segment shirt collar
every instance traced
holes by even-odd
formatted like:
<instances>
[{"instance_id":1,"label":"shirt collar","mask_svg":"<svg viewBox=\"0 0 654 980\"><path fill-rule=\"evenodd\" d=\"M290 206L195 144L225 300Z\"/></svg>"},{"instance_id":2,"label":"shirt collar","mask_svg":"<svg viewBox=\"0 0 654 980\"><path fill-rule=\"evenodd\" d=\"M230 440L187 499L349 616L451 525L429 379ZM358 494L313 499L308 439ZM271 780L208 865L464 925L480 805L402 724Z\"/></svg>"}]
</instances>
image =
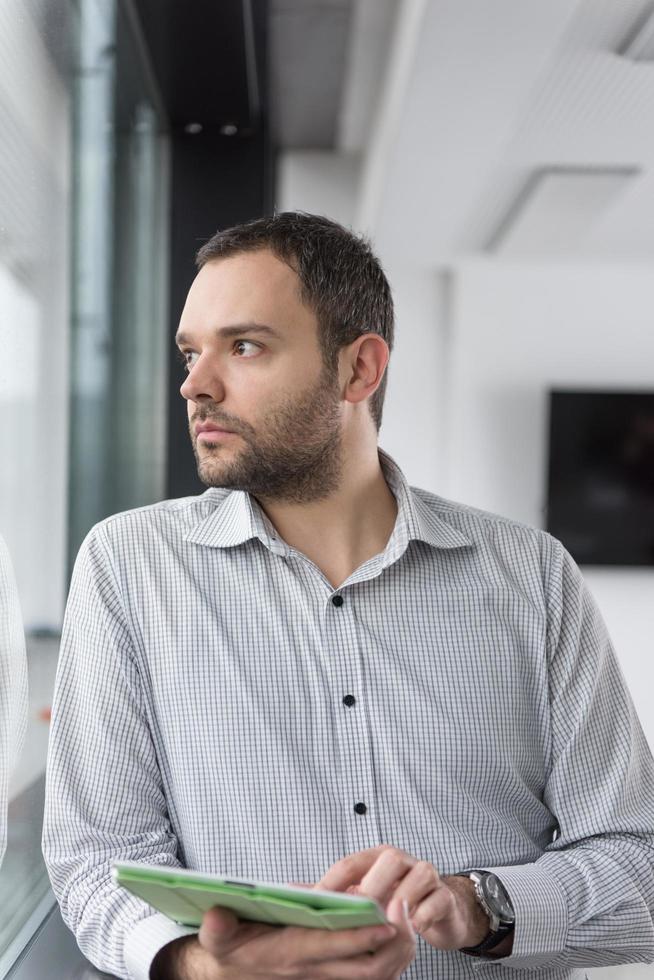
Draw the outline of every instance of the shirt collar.
<instances>
[{"instance_id":1,"label":"shirt collar","mask_svg":"<svg viewBox=\"0 0 654 980\"><path fill-rule=\"evenodd\" d=\"M469 546L473 543L461 532L436 514L432 505L426 501L410 487L400 467L388 453L379 448L378 452L382 471L388 485L395 497L398 505L398 513L395 526L384 553L384 566L397 559L406 549L410 541L415 540L422 541L436 548L447 549Z\"/></svg>"},{"instance_id":2,"label":"shirt collar","mask_svg":"<svg viewBox=\"0 0 654 980\"><path fill-rule=\"evenodd\" d=\"M399 466L388 453L378 447L380 464L386 481L398 504L398 512L394 529L383 554L383 566L396 560L406 549L411 540L422 541L436 548L451 549L471 545L471 541L462 533L435 513L432 507L411 489ZM245 491L232 491L223 496L218 488L209 490L204 496L219 495L216 507L186 534L186 540L203 546L224 548L236 546L257 537L273 553L286 555L290 548L278 535L273 525L254 497Z\"/></svg>"},{"instance_id":3,"label":"shirt collar","mask_svg":"<svg viewBox=\"0 0 654 980\"><path fill-rule=\"evenodd\" d=\"M186 541L210 547L230 548L257 537L271 550L279 554L285 554L289 548L278 536L274 527L254 497L243 491L232 491L223 496L221 489L210 489L204 496L218 500L215 508L186 534Z\"/></svg>"}]
</instances>

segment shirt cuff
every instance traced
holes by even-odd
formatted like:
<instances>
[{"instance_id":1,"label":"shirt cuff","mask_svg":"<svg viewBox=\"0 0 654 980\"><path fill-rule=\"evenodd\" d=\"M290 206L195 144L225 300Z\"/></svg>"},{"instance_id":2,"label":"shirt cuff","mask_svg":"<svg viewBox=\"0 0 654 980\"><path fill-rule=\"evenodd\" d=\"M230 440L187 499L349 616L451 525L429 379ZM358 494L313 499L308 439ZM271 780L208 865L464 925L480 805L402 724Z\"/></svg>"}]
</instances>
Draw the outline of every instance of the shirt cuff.
<instances>
[{"instance_id":1,"label":"shirt cuff","mask_svg":"<svg viewBox=\"0 0 654 980\"><path fill-rule=\"evenodd\" d=\"M163 946L176 939L197 932L196 928L183 926L176 923L163 914L156 913L139 920L136 924L126 935L124 947L124 961L130 980L149 980L151 964L157 953Z\"/></svg>"},{"instance_id":2,"label":"shirt cuff","mask_svg":"<svg viewBox=\"0 0 654 980\"><path fill-rule=\"evenodd\" d=\"M552 961L564 952L568 930L569 914L565 893L550 871L534 863L523 865L486 868L498 877L507 891L515 912L515 925L512 951L509 956L494 959L507 968L517 969L535 968Z\"/></svg>"}]
</instances>

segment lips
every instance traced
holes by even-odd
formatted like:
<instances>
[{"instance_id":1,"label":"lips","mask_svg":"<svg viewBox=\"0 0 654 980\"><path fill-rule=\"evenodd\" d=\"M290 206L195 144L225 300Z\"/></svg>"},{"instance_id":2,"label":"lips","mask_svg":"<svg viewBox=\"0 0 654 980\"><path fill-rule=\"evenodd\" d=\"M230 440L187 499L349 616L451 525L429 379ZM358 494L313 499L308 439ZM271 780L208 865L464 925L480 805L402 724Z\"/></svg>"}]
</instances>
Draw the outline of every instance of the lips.
<instances>
[{"instance_id":1,"label":"lips","mask_svg":"<svg viewBox=\"0 0 654 980\"><path fill-rule=\"evenodd\" d=\"M206 421L201 423L197 423L194 428L196 436L198 436L203 433L218 432L231 432L231 430L224 429L209 421Z\"/></svg>"}]
</instances>

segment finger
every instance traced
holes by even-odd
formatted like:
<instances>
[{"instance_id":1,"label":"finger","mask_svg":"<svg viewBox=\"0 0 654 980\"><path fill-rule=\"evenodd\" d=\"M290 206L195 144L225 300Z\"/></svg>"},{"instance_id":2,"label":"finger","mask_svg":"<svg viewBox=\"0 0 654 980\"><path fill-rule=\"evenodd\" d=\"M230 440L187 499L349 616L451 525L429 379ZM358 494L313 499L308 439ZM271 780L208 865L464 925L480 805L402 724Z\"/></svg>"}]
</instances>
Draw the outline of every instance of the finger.
<instances>
[{"instance_id":1,"label":"finger","mask_svg":"<svg viewBox=\"0 0 654 980\"><path fill-rule=\"evenodd\" d=\"M369 958L368 969L373 966L375 976L397 976L404 971L415 958L416 952L416 935L411 922L406 901L393 898L389 904L387 912L389 920L396 927L397 931L394 940L378 950ZM371 975L364 971L365 976Z\"/></svg>"},{"instance_id":2,"label":"finger","mask_svg":"<svg viewBox=\"0 0 654 980\"><path fill-rule=\"evenodd\" d=\"M337 891L344 891L349 886L358 884L383 851L389 849L387 844L368 849L346 856L330 867L317 886L323 889Z\"/></svg>"},{"instance_id":3,"label":"finger","mask_svg":"<svg viewBox=\"0 0 654 980\"><path fill-rule=\"evenodd\" d=\"M416 938L416 934L411 921L407 901L394 897L389 903L386 912L388 922L396 928L397 932L397 938L415 945Z\"/></svg>"},{"instance_id":4,"label":"finger","mask_svg":"<svg viewBox=\"0 0 654 980\"><path fill-rule=\"evenodd\" d=\"M243 943L263 934L275 931L275 927L257 923L244 922L238 919L234 913L227 909L219 907L213 907L204 914L198 936L199 943L213 955L217 957L223 955Z\"/></svg>"},{"instance_id":5,"label":"finger","mask_svg":"<svg viewBox=\"0 0 654 980\"><path fill-rule=\"evenodd\" d=\"M410 915L412 915L419 904L439 888L445 887L435 867L426 861L417 861L399 883L393 897L407 901L409 908Z\"/></svg>"},{"instance_id":6,"label":"finger","mask_svg":"<svg viewBox=\"0 0 654 980\"><path fill-rule=\"evenodd\" d=\"M445 920L449 922L456 909L456 900L450 889L443 885L410 911L411 919L414 929L421 934L430 929L438 929L439 924ZM447 930L452 930L450 925Z\"/></svg>"},{"instance_id":7,"label":"finger","mask_svg":"<svg viewBox=\"0 0 654 980\"><path fill-rule=\"evenodd\" d=\"M198 936L199 944L214 956L218 956L231 947L239 929L239 921L235 915L228 910L216 907L209 910L204 914Z\"/></svg>"},{"instance_id":8,"label":"finger","mask_svg":"<svg viewBox=\"0 0 654 980\"><path fill-rule=\"evenodd\" d=\"M314 929L289 929L286 939L287 947L297 941L297 956L308 963L347 959L374 952L393 940L397 933L397 928L391 924L383 926L359 927L334 931Z\"/></svg>"},{"instance_id":9,"label":"finger","mask_svg":"<svg viewBox=\"0 0 654 980\"><path fill-rule=\"evenodd\" d=\"M396 849L388 849L382 853L360 882L358 893L376 899L381 905L386 905L400 884L417 862L415 858L403 851Z\"/></svg>"},{"instance_id":10,"label":"finger","mask_svg":"<svg viewBox=\"0 0 654 980\"><path fill-rule=\"evenodd\" d=\"M335 931L331 930L295 927L278 927L240 921L228 910L215 906L204 915L199 937L200 944L217 959L229 958L232 965L245 969L253 963L266 963L272 966L278 962L282 950L284 963L292 962L297 966L303 967L313 963L323 964L329 961L345 962L377 950L395 937L397 928L390 925L354 928Z\"/></svg>"},{"instance_id":11,"label":"finger","mask_svg":"<svg viewBox=\"0 0 654 980\"><path fill-rule=\"evenodd\" d=\"M377 950L367 949L364 953L335 961L330 958L320 964L320 975L327 980L361 980L372 977L397 977L408 967L415 957L416 951L416 938L409 919L407 904L393 900L389 906L389 911L394 920L393 924L397 931L392 940L379 946ZM364 933L364 929L354 931Z\"/></svg>"}]
</instances>

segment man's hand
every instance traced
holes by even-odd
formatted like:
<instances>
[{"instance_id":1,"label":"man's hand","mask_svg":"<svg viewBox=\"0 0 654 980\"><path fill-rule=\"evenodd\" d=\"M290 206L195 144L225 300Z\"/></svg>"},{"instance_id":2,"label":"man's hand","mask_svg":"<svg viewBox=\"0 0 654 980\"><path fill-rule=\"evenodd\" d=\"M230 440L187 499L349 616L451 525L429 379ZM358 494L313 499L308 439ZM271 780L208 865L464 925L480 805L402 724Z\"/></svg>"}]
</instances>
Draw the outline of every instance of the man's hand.
<instances>
[{"instance_id":1,"label":"man's hand","mask_svg":"<svg viewBox=\"0 0 654 980\"><path fill-rule=\"evenodd\" d=\"M391 901L386 914L390 925L358 928L335 931L294 927L277 927L241 921L226 909L214 908L205 913L198 936L183 938L167 945L156 956L150 974L151 980L272 980L278 978L301 980L396 980L415 957L415 936L401 899Z\"/></svg>"},{"instance_id":2,"label":"man's hand","mask_svg":"<svg viewBox=\"0 0 654 980\"><path fill-rule=\"evenodd\" d=\"M427 862L418 860L404 851L387 845L383 845L350 855L339 861L328 870L316 887L337 891L349 891L376 899L383 907L392 898L406 900L414 929L432 946L441 950L453 950L476 945L483 941L490 929L489 919L475 899L473 882L465 878L456 876L441 877L436 869Z\"/></svg>"}]
</instances>

